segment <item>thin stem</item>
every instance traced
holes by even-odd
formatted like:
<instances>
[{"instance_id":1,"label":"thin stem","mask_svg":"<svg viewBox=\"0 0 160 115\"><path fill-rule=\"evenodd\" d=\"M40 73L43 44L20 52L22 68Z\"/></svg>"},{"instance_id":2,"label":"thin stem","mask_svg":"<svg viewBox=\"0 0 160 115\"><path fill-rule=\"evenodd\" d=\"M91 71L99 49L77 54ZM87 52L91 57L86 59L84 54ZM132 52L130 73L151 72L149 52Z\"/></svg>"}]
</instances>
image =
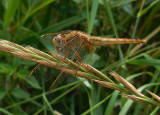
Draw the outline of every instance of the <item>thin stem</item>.
<instances>
[{"instance_id":1,"label":"thin stem","mask_svg":"<svg viewBox=\"0 0 160 115\"><path fill-rule=\"evenodd\" d=\"M135 26L133 31L132 38L133 40L135 38L138 26L141 16L139 15L141 12L144 6L145 0L143 0L139 11L137 15L137 20L136 18ZM126 60L129 56L129 54L133 46L133 44L130 44L128 49L127 51Z\"/></svg>"}]
</instances>

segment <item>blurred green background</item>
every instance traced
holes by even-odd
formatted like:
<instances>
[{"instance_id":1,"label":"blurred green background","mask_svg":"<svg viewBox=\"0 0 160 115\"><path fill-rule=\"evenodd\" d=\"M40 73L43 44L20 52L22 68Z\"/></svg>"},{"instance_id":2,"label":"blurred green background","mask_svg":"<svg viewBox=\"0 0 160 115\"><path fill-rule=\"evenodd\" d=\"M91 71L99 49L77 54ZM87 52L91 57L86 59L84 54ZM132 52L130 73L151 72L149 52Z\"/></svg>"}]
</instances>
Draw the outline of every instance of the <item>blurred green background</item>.
<instances>
[{"instance_id":1,"label":"blurred green background","mask_svg":"<svg viewBox=\"0 0 160 115\"><path fill-rule=\"evenodd\" d=\"M95 52L89 57L90 61L89 64L107 75L108 70L114 70L130 82L137 88L141 88L142 93L146 94L145 89L147 89L160 96L159 90L160 78L160 40L160 0L0 0L0 39L4 39L25 46L31 46L40 50L47 52L50 47L48 44L42 42L39 36L46 33L52 33L67 30L79 30L92 35L107 37L132 38L144 39L148 40L148 43L143 45L115 45L103 47L97 47ZM116 91L106 88L100 86L95 83L77 78L70 75L63 74L61 77L61 82L53 89L49 95L44 95L44 92L48 90L49 87L56 78L60 71L55 69L50 69L46 67L41 67L32 75L30 80L26 82L26 78L29 73L36 64L37 63L23 60L4 52L0 52L0 113L9 114L60 114L58 113L64 114L77 115L90 110L89 114L94 115L104 115L114 114L112 115L123 114L132 115L153 113L158 114L159 109L145 104L136 103L121 96L119 91ZM112 96L109 98L105 98L110 95Z\"/></svg>"}]
</instances>

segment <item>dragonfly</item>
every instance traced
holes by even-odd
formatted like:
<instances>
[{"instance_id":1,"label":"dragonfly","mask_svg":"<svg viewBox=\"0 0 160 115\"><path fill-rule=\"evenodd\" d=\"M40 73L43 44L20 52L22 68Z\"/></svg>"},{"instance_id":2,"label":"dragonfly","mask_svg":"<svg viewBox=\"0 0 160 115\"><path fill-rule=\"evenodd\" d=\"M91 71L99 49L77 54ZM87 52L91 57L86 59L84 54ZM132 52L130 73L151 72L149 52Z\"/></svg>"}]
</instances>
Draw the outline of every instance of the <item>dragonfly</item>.
<instances>
[{"instance_id":1,"label":"dragonfly","mask_svg":"<svg viewBox=\"0 0 160 115\"><path fill-rule=\"evenodd\" d=\"M86 49L89 52L93 52L96 45L97 46L104 46L120 44L143 44L147 42L146 40L138 39L120 38L109 38L94 36L88 35L88 34L81 31L74 30L72 31L64 31L56 33L52 33L44 34L40 37L45 39L50 38L52 41L53 46L55 47L57 52L63 52L64 56L64 60L63 58L60 62L61 64L66 58L71 57L72 62L75 58L77 58L76 61L81 63L82 59L80 52L82 48ZM62 75L63 71L58 75L57 79L58 78ZM32 70L30 74L34 73L33 72ZM78 67L76 71L78 71L79 68ZM36 67L35 68L37 69L39 65ZM51 87L52 87L54 83L53 83ZM72 56L69 55L72 54ZM82 53L83 55L83 52Z\"/></svg>"},{"instance_id":2,"label":"dragonfly","mask_svg":"<svg viewBox=\"0 0 160 115\"><path fill-rule=\"evenodd\" d=\"M64 58L66 58L70 55L69 54L71 50L78 58L80 62L82 60L81 57L78 52L83 47L84 47L90 51L90 52L94 51L94 47L97 46L105 46L119 44L136 44L145 43L148 41L144 40L137 39L119 38L108 38L93 36L91 36L83 32L79 31L75 30L77 31L64 31L56 33L51 33L45 34L40 37L45 38L45 37L50 36L52 39L53 44L56 48L57 52L60 52L65 51L65 55Z\"/></svg>"}]
</instances>

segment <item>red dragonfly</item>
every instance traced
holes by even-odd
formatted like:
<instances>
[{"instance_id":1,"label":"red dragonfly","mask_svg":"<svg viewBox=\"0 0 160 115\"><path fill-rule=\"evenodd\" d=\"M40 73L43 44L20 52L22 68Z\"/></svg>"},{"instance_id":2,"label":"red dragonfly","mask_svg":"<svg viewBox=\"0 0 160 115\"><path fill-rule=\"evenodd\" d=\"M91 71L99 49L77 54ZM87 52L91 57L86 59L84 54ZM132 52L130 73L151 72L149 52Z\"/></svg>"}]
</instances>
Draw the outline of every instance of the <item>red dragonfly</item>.
<instances>
[{"instance_id":1,"label":"red dragonfly","mask_svg":"<svg viewBox=\"0 0 160 115\"><path fill-rule=\"evenodd\" d=\"M119 44L136 44L145 43L148 41L144 40L137 39L119 38L108 38L93 36L91 36L83 32L79 31L61 31L63 32L54 33L50 33L42 35L41 37L45 39L52 39L52 42L55 47L57 52L63 52L64 54L64 59L59 63L63 62L67 57L69 57L71 53L73 55L71 56L72 62L77 56L77 60L80 62L82 61L82 57L80 53L80 50L84 48L88 50L87 51L91 52L94 51L94 46L105 46ZM29 79L29 77L39 66L38 64L30 73L28 76ZM64 72L62 71L57 78L59 78L59 76ZM51 87L52 87L55 82L54 82ZM83 51L81 51L82 53L83 55ZM77 70L78 71L79 67Z\"/></svg>"},{"instance_id":2,"label":"red dragonfly","mask_svg":"<svg viewBox=\"0 0 160 115\"><path fill-rule=\"evenodd\" d=\"M56 48L57 52L62 52L63 49L65 52L65 58L69 56L70 50L77 56L80 61L81 59L81 57L78 52L83 47L84 47L90 50L88 51L93 51L95 45L96 46L103 46L119 44L136 44L145 43L148 41L144 40L137 39L119 38L106 38L94 36L91 36L83 32L79 31L61 31L63 32L55 33L50 33L42 35L41 37L45 37L47 38L48 36L52 38L53 42L53 44Z\"/></svg>"}]
</instances>

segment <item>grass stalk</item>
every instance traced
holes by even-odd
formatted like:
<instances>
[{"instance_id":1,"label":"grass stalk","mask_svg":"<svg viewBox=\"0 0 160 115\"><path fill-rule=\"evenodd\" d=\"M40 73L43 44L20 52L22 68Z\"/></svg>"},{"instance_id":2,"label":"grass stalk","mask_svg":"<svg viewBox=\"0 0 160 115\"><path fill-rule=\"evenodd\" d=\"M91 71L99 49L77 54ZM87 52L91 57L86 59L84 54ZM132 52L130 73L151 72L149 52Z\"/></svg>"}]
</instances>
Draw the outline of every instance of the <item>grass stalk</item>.
<instances>
[{"instance_id":1,"label":"grass stalk","mask_svg":"<svg viewBox=\"0 0 160 115\"><path fill-rule=\"evenodd\" d=\"M44 52L42 52L36 49L29 47L23 47L11 42L4 40L0 40L0 51L8 52L20 58L31 61L34 61L42 65L43 65L61 70L62 70L66 73L90 80L95 82L105 87L121 91L128 94L123 95L125 96L125 97L133 100L139 102L146 103L158 106L160 106L160 103L155 101L152 99L142 94L130 83L116 73L112 71L110 71L110 75L112 75L117 81L122 83L125 86L122 86L119 84L109 79L111 78L105 79L107 80L100 78L103 76L107 77L99 71L100 72L91 66L86 66L86 68L85 69L89 72L84 72L80 70L76 71L77 70L70 65L66 67L64 66L68 63L64 63L66 62L65 60L62 65L62 63L58 63L49 56L46 56L49 54L45 54L44 56ZM52 104L57 100L61 98L61 97L65 95L72 90L79 86L81 84L79 84L73 87L69 90L50 102L48 102L44 96L44 92L42 95L44 99L44 101L48 104L46 105L38 111L35 114L39 113L47 107L45 106L50 106L50 109L53 113L53 110L51 110L51 104ZM151 95L152 93L153 98L158 99L159 97L153 93L149 92ZM132 58L132 60L138 57L145 55L146 54L142 54ZM130 93L135 95L136 96L131 96L129 95ZM57 60L61 61L58 57L57 59ZM58 55L59 54L55 54L53 55ZM67 60L67 61L71 61L72 60ZM125 61L128 62L129 60ZM29 50L32 49L32 51ZM86 64L81 64L84 65ZM11 107L6 107L9 108ZM59 56L55 56L57 57ZM84 67L83 65L82 67Z\"/></svg>"}]
</instances>

